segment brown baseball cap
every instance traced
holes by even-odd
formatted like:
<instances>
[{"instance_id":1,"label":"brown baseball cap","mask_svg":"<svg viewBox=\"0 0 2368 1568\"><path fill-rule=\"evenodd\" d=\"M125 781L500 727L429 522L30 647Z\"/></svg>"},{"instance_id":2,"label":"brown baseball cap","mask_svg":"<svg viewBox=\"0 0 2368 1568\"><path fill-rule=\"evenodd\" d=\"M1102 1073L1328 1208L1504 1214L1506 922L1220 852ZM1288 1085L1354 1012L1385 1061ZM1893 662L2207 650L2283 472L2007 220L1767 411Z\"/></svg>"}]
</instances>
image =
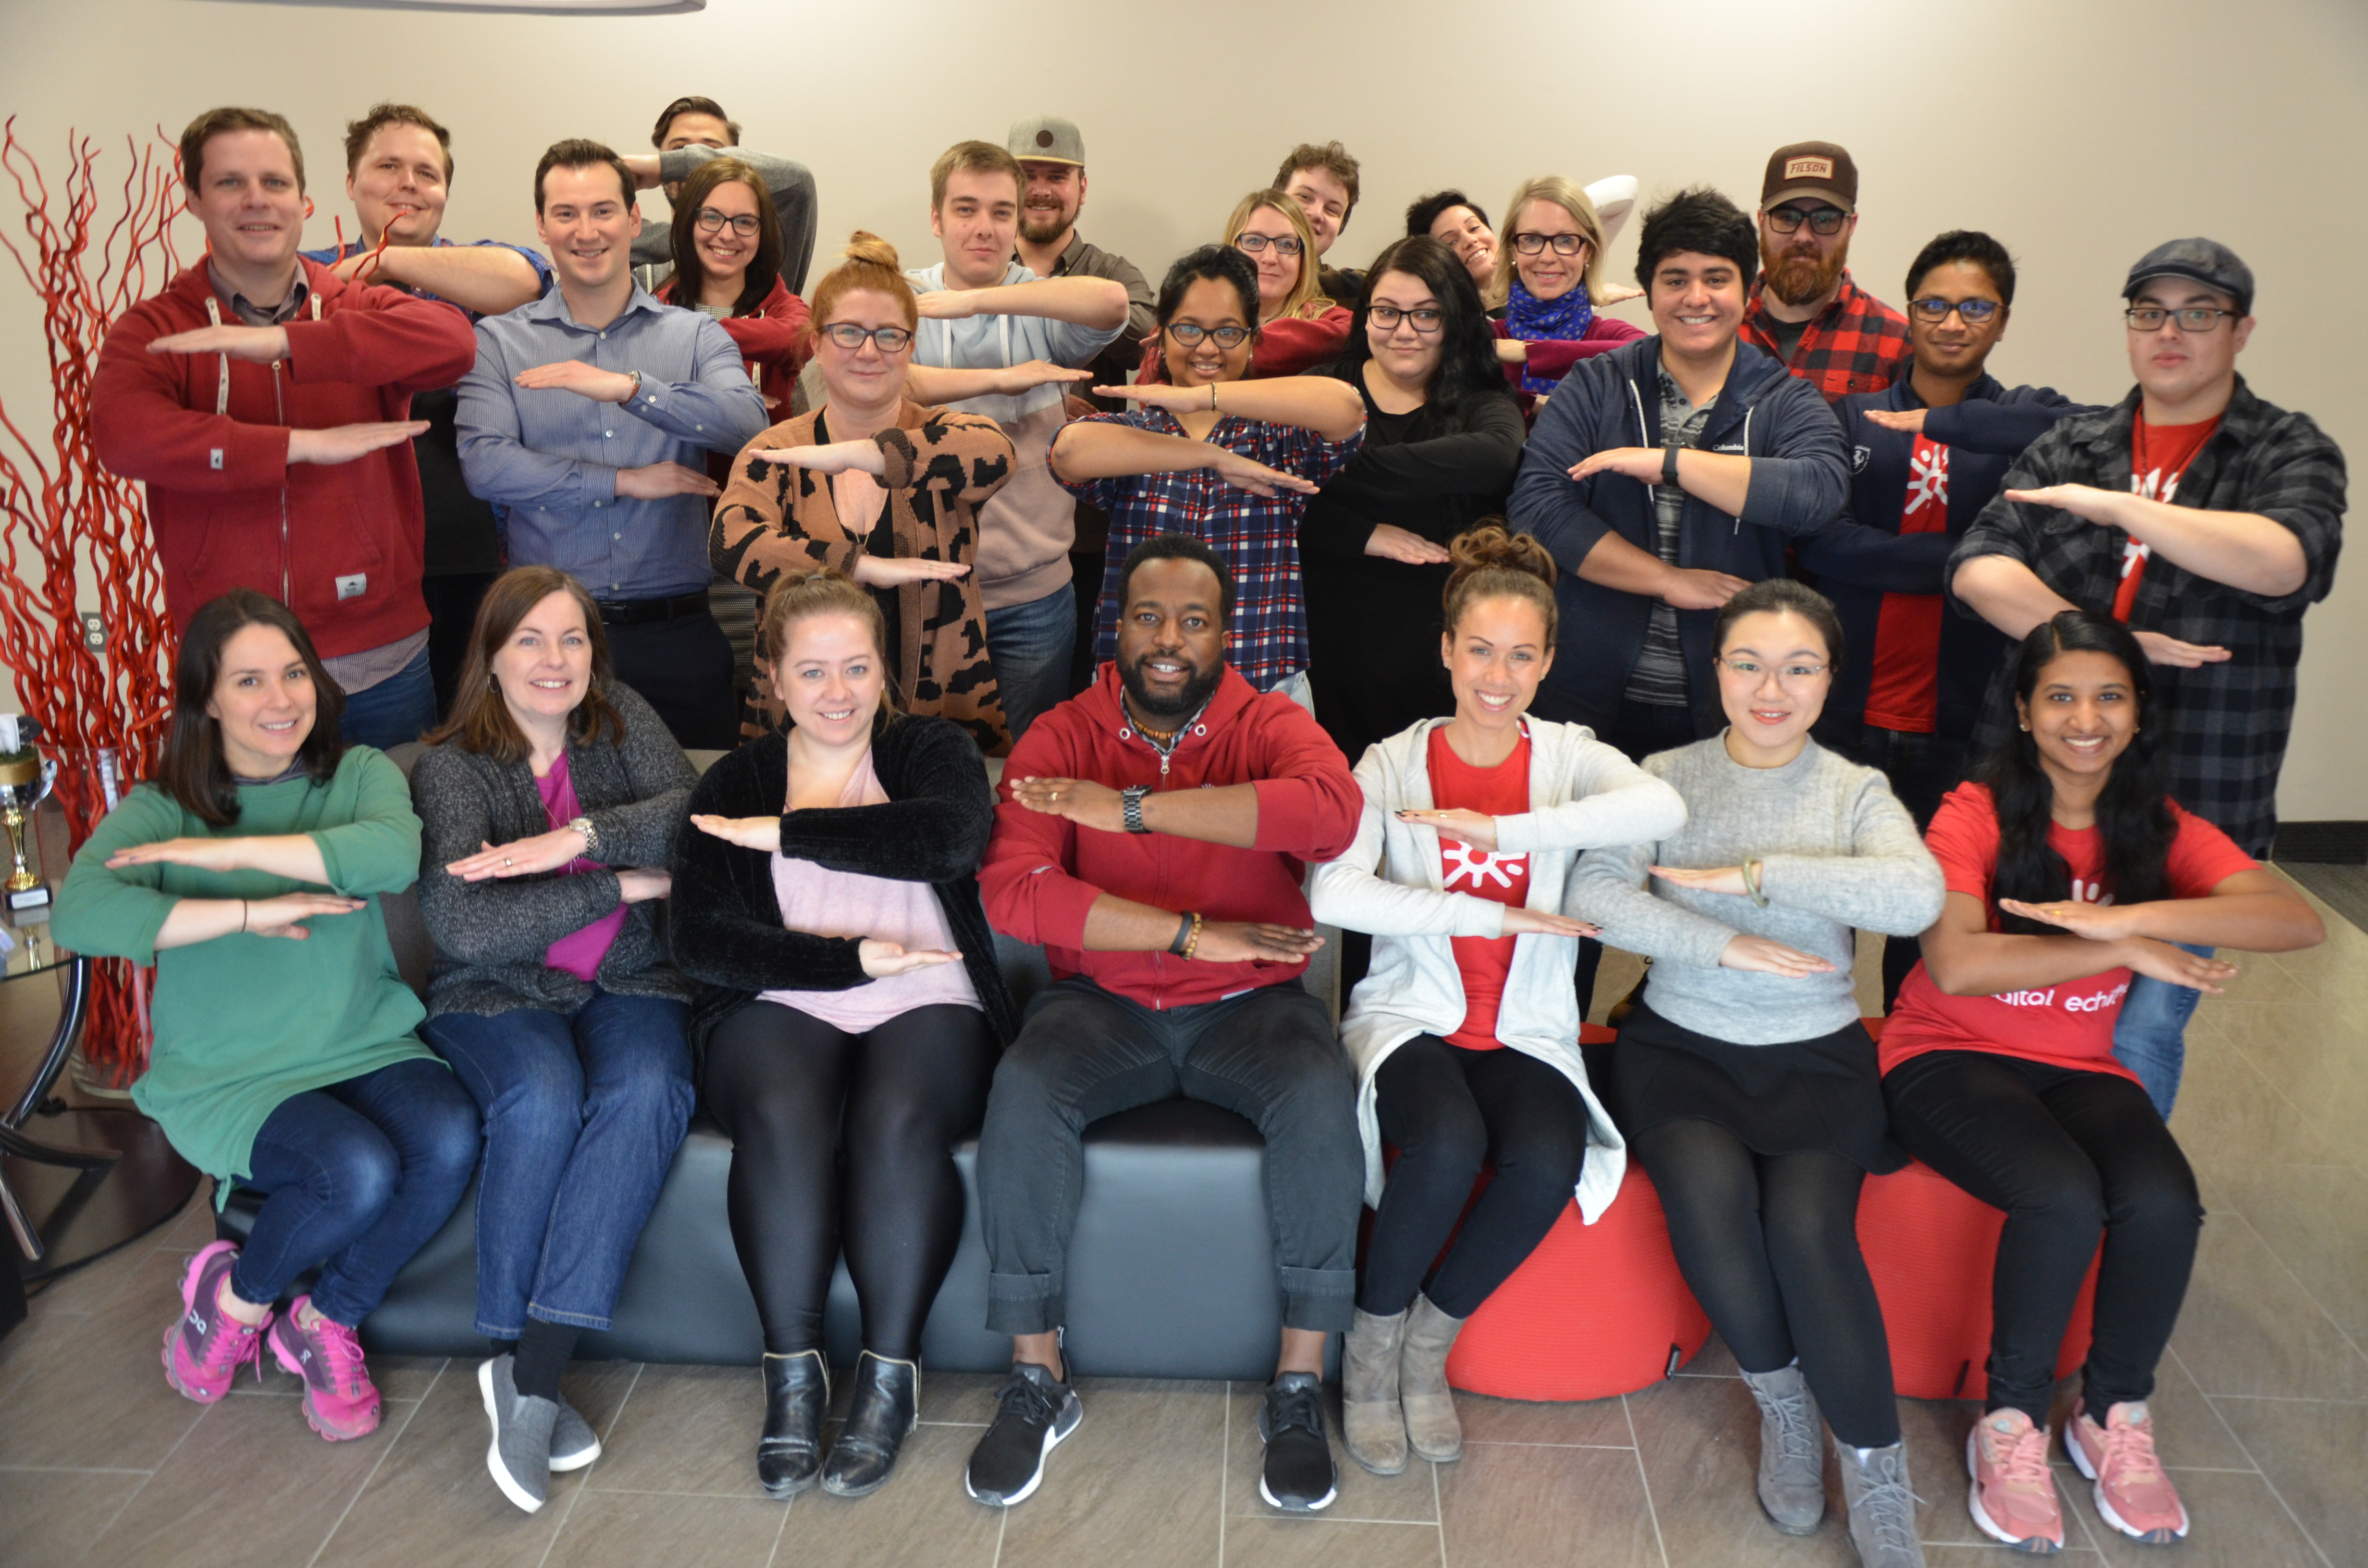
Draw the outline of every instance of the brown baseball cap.
<instances>
[{"instance_id":1,"label":"brown baseball cap","mask_svg":"<svg viewBox=\"0 0 2368 1568\"><path fill-rule=\"evenodd\" d=\"M1085 161L1081 132L1072 121L1053 116L1040 116L1015 121L1008 133L1007 149L1017 160L1067 164L1083 166Z\"/></svg>"},{"instance_id":2,"label":"brown baseball cap","mask_svg":"<svg viewBox=\"0 0 2368 1568\"><path fill-rule=\"evenodd\" d=\"M1854 211L1859 176L1850 153L1838 144L1821 141L1793 143L1778 149L1768 161L1759 204L1762 210L1804 195L1821 197L1848 211Z\"/></svg>"}]
</instances>

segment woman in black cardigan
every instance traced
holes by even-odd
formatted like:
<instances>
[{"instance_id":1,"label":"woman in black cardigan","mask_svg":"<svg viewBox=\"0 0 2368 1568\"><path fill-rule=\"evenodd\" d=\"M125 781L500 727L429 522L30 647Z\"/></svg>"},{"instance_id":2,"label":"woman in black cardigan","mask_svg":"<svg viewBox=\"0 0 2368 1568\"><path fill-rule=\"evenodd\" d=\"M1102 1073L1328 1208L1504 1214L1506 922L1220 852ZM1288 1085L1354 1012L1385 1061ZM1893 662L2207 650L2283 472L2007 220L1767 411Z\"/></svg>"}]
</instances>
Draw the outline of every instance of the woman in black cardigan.
<instances>
[{"instance_id":1,"label":"woman in black cardigan","mask_svg":"<svg viewBox=\"0 0 2368 1568\"><path fill-rule=\"evenodd\" d=\"M1016 1008L1001 979L975 880L996 804L973 741L951 722L890 711L882 618L873 597L844 577L824 574L777 586L760 624L758 644L791 726L722 758L698 785L675 854L674 946L679 966L704 984L692 1028L709 1108L735 1142L728 1194L733 1234L764 1326L767 1415L757 1470L768 1494L787 1497L819 1481L833 1494L859 1497L883 1485L916 1418L919 1335L958 1244L965 1201L951 1149L982 1117L996 1056L1017 1028ZM843 1246L861 1306L864 1335L854 1404L825 1463L820 1439L829 1396L821 1335L828 1283Z\"/></svg>"}]
</instances>

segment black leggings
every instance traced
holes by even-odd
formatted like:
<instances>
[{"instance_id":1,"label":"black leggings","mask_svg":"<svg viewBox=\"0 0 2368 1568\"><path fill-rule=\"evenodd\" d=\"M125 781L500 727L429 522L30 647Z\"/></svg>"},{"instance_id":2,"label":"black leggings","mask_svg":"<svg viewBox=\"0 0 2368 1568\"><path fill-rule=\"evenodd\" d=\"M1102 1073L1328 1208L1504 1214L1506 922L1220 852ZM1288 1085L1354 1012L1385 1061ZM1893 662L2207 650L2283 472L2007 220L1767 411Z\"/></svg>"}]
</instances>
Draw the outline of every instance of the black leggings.
<instances>
[{"instance_id":1,"label":"black leggings","mask_svg":"<svg viewBox=\"0 0 2368 1568\"><path fill-rule=\"evenodd\" d=\"M1993 1342L1987 1369L1989 1409L2010 1405L2044 1423L2062 1340L2091 1259L2104 1238L2083 1398L2100 1421L2112 1403L2146 1398L2182 1304L2203 1215L2192 1169L2143 1086L2118 1074L2058 1067L1978 1051L1952 1051L1912 1057L1885 1075L1884 1087L1896 1137L1917 1157L1982 1201L2007 1211L1993 1275Z\"/></svg>"},{"instance_id":2,"label":"black leggings","mask_svg":"<svg viewBox=\"0 0 2368 1568\"><path fill-rule=\"evenodd\" d=\"M1724 1127L1694 1119L1661 1123L1632 1137L1631 1145L1659 1193L1680 1271L1745 1371L1776 1371L1796 1359L1837 1438L1856 1448L1885 1447L1901 1440L1884 1320L1858 1242L1855 1215L1865 1171L1839 1153L1821 1151L1770 1156L1757 1153Z\"/></svg>"},{"instance_id":3,"label":"black leggings","mask_svg":"<svg viewBox=\"0 0 2368 1568\"><path fill-rule=\"evenodd\" d=\"M1376 1108L1383 1139L1398 1151L1371 1233L1359 1307L1383 1317L1406 1310L1452 1232L1454 1245L1427 1288L1431 1302L1451 1317L1466 1318L1530 1256L1570 1202L1586 1151L1586 1104L1569 1080L1556 1068L1512 1049L1468 1051L1426 1032L1404 1042L1385 1059L1376 1075ZM1496 1165L1494 1178L1457 1231L1484 1160Z\"/></svg>"},{"instance_id":4,"label":"black leggings","mask_svg":"<svg viewBox=\"0 0 2368 1568\"><path fill-rule=\"evenodd\" d=\"M768 1352L788 1355L822 1346L824 1312L833 1269L843 1246L862 1311L864 1347L882 1357L916 1359L924 1323L959 1244L965 1198L951 1149L982 1118L995 1062L995 1045L982 1013L966 1006L935 1005L913 1009L861 1035L850 1035L791 1007L757 1000L728 1017L715 1030L706 1050L705 1091L710 1108L734 1142L727 1205L735 1246L757 1305Z\"/></svg>"}]
</instances>

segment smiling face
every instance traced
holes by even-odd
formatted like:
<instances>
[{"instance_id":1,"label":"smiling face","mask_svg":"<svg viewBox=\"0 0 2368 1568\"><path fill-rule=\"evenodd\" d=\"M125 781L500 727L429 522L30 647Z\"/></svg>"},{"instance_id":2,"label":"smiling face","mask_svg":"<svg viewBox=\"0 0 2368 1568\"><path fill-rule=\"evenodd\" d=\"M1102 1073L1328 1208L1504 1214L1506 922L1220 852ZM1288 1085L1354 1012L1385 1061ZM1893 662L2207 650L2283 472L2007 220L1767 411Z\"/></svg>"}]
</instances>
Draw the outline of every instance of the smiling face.
<instances>
[{"instance_id":1,"label":"smiling face","mask_svg":"<svg viewBox=\"0 0 2368 1568\"><path fill-rule=\"evenodd\" d=\"M1020 165L1025 179L1019 219L1019 233L1031 244L1051 244L1076 224L1087 186L1083 167L1073 164L1038 160L1022 160Z\"/></svg>"},{"instance_id":2,"label":"smiling face","mask_svg":"<svg viewBox=\"0 0 2368 1568\"><path fill-rule=\"evenodd\" d=\"M2174 405L2186 403L2221 382L2233 381L2236 357L2248 339L2253 318L2221 317L2209 331L2192 332L2182 327L2174 316L2155 333L2127 329L2130 361L2135 377L2151 400ZM2236 300L2203 285L2173 276L2146 280L2127 303L2134 308L2237 310Z\"/></svg>"},{"instance_id":3,"label":"smiling face","mask_svg":"<svg viewBox=\"0 0 2368 1568\"><path fill-rule=\"evenodd\" d=\"M290 769L314 723L318 696L306 664L286 633L272 626L252 622L234 632L222 646L219 673L205 711L217 723L225 762L233 776L252 779L272 779Z\"/></svg>"},{"instance_id":4,"label":"smiling face","mask_svg":"<svg viewBox=\"0 0 2368 1568\"><path fill-rule=\"evenodd\" d=\"M542 208L537 217L537 232L563 284L580 292L598 290L614 283L629 267L629 247L636 227L636 211L617 171L604 162L579 167L553 166L542 176Z\"/></svg>"},{"instance_id":5,"label":"smiling face","mask_svg":"<svg viewBox=\"0 0 2368 1568\"><path fill-rule=\"evenodd\" d=\"M1261 317L1269 318L1280 310L1299 281L1302 267L1311 262L1304 254L1286 256L1275 242L1300 244L1298 231L1280 210L1262 205L1253 210L1242 225L1241 236L1261 236L1267 243L1251 256L1258 273Z\"/></svg>"},{"instance_id":6,"label":"smiling face","mask_svg":"<svg viewBox=\"0 0 2368 1568\"><path fill-rule=\"evenodd\" d=\"M790 722L813 743L831 748L857 744L870 735L886 687L886 667L870 622L851 613L827 611L801 617L786 625L781 656L774 663L773 684Z\"/></svg>"},{"instance_id":7,"label":"smiling face","mask_svg":"<svg viewBox=\"0 0 2368 1568\"><path fill-rule=\"evenodd\" d=\"M1556 300L1580 286L1592 254L1592 244L1586 242L1585 231L1568 210L1554 200L1531 199L1514 214L1508 233L1508 244L1522 234L1544 235L1546 242L1534 255L1523 255L1516 245L1513 264L1526 291L1543 302ZM1576 253L1565 257L1554 249L1554 236L1575 235L1583 242Z\"/></svg>"},{"instance_id":8,"label":"smiling face","mask_svg":"<svg viewBox=\"0 0 2368 1568\"><path fill-rule=\"evenodd\" d=\"M1990 350L2003 335L2009 312L1988 270L1976 262L1951 261L1932 267L1919 279L1913 295L1916 301L1937 298L1957 305L1968 301L1986 301L1998 307L1983 324L1974 326L1954 310L1935 323L1912 302L1907 313L1917 366L1928 374L1947 378L1977 375Z\"/></svg>"},{"instance_id":9,"label":"smiling face","mask_svg":"<svg viewBox=\"0 0 2368 1568\"><path fill-rule=\"evenodd\" d=\"M201 151L199 185L186 193L186 209L204 225L209 253L256 272L291 265L302 237L304 197L288 145L277 132L258 129L222 131L207 139Z\"/></svg>"},{"instance_id":10,"label":"smiling face","mask_svg":"<svg viewBox=\"0 0 2368 1568\"><path fill-rule=\"evenodd\" d=\"M1256 324L1245 319L1241 296L1232 284L1222 279L1202 278L1189 284L1168 324L1202 328L1201 342L1189 346L1179 343L1173 332L1163 327L1160 340L1170 383L1179 386L1193 386L1241 380L1246 374L1257 342L1254 332L1231 349L1223 347L1208 334L1223 328L1254 328Z\"/></svg>"},{"instance_id":11,"label":"smiling face","mask_svg":"<svg viewBox=\"0 0 2368 1568\"><path fill-rule=\"evenodd\" d=\"M1372 359L1394 380L1406 386L1427 386L1440 363L1445 339L1444 320L1426 333L1417 328L1412 312L1443 311L1443 305L1421 279L1407 272L1392 270L1372 282L1370 301L1372 306L1392 307L1403 312L1395 327L1385 331L1369 315L1365 331Z\"/></svg>"},{"instance_id":12,"label":"smiling face","mask_svg":"<svg viewBox=\"0 0 2368 1568\"><path fill-rule=\"evenodd\" d=\"M1497 242L1496 235L1471 208L1456 205L1444 210L1433 221L1429 231L1429 236L1444 244L1462 261L1478 289L1486 290L1493 280Z\"/></svg>"},{"instance_id":13,"label":"smiling face","mask_svg":"<svg viewBox=\"0 0 2368 1568\"><path fill-rule=\"evenodd\" d=\"M553 591L533 606L489 661L489 672L515 722L529 733L550 729L552 721L563 721L581 704L589 688L593 662L592 644L581 606L573 594Z\"/></svg>"},{"instance_id":14,"label":"smiling face","mask_svg":"<svg viewBox=\"0 0 2368 1568\"><path fill-rule=\"evenodd\" d=\"M1138 718L1158 728L1182 722L1205 704L1223 675L1225 631L1222 618L1222 586L1215 574L1199 560L1169 558L1145 562L1128 578L1117 637L1116 663L1123 687Z\"/></svg>"},{"instance_id":15,"label":"smiling face","mask_svg":"<svg viewBox=\"0 0 2368 1568\"><path fill-rule=\"evenodd\" d=\"M1328 169L1311 167L1295 171L1281 188L1299 202L1315 240L1318 258L1328 252L1345 227L1350 205L1347 187Z\"/></svg>"},{"instance_id":16,"label":"smiling face","mask_svg":"<svg viewBox=\"0 0 2368 1568\"><path fill-rule=\"evenodd\" d=\"M1787 610L1754 612L1738 617L1730 624L1717 665L1722 705L1736 743L1764 759L1758 766L1778 766L1800 752L1820 714L1832 681L1829 653L1817 628L1803 618Z\"/></svg>"},{"instance_id":17,"label":"smiling face","mask_svg":"<svg viewBox=\"0 0 2368 1568\"><path fill-rule=\"evenodd\" d=\"M435 242L449 196L446 152L434 134L417 125L398 122L387 124L371 134L345 185L366 239L383 234L396 245L427 245Z\"/></svg>"},{"instance_id":18,"label":"smiling face","mask_svg":"<svg viewBox=\"0 0 2368 1568\"><path fill-rule=\"evenodd\" d=\"M1666 347L1690 358L1704 358L1724 351L1737 333L1745 309L1748 283L1732 259L1691 252L1677 252L1662 258L1651 275L1648 305Z\"/></svg>"},{"instance_id":19,"label":"smiling face","mask_svg":"<svg viewBox=\"0 0 2368 1568\"><path fill-rule=\"evenodd\" d=\"M1490 732L1516 722L1529 708L1554 657L1543 614L1533 602L1508 595L1475 600L1467 605L1454 630L1442 635L1441 651L1455 699L1457 720Z\"/></svg>"},{"instance_id":20,"label":"smiling face","mask_svg":"<svg viewBox=\"0 0 2368 1568\"><path fill-rule=\"evenodd\" d=\"M913 328L901 300L873 290L848 290L831 307L828 321L818 324L815 357L831 403L868 408L880 406L900 396L914 349L910 339L894 355L882 351L876 339L868 337L853 351L839 347L824 329L841 323L856 324L869 332L884 327Z\"/></svg>"},{"instance_id":21,"label":"smiling face","mask_svg":"<svg viewBox=\"0 0 2368 1568\"><path fill-rule=\"evenodd\" d=\"M1015 246L1019 221L1019 191L1010 175L996 171L957 168L948 176L944 200L931 214L931 232L941 240L947 279L970 288L990 287L1003 282Z\"/></svg>"},{"instance_id":22,"label":"smiling face","mask_svg":"<svg viewBox=\"0 0 2368 1568\"><path fill-rule=\"evenodd\" d=\"M693 225L694 243L707 284L736 292L761 242L761 233L744 236L732 226L734 218L757 219L759 210L756 192L742 179L727 179L713 187L701 203L702 209L721 215L725 221L712 232L698 222Z\"/></svg>"},{"instance_id":23,"label":"smiling face","mask_svg":"<svg viewBox=\"0 0 2368 1568\"><path fill-rule=\"evenodd\" d=\"M2044 769L2060 783L2077 779L2094 784L2129 746L2139 723L2138 703L2129 671L2119 659L2095 650L2061 653L2042 667L2030 699L2017 699L2018 720L2032 733Z\"/></svg>"}]
</instances>

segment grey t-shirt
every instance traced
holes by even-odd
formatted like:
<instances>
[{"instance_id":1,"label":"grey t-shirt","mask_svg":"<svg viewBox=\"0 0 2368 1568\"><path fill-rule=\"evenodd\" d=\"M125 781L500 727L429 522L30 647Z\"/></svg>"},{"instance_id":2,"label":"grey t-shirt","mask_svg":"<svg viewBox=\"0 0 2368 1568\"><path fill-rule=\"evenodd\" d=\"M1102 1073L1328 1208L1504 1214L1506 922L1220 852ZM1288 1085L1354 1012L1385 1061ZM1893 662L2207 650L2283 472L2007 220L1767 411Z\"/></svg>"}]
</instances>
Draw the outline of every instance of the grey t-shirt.
<instances>
[{"instance_id":1,"label":"grey t-shirt","mask_svg":"<svg viewBox=\"0 0 2368 1568\"><path fill-rule=\"evenodd\" d=\"M1664 601L1654 602L1645 641L1624 694L1628 699L1660 707L1688 707L1690 700L1689 681L1673 608ZM1658 374L1663 449L1696 448L1716 401L1716 394L1698 407L1691 404L1665 368ZM1678 562L1681 524L1688 496L1679 486L1657 484L1652 486L1657 531L1656 549L1660 559L1672 565Z\"/></svg>"}]
</instances>

